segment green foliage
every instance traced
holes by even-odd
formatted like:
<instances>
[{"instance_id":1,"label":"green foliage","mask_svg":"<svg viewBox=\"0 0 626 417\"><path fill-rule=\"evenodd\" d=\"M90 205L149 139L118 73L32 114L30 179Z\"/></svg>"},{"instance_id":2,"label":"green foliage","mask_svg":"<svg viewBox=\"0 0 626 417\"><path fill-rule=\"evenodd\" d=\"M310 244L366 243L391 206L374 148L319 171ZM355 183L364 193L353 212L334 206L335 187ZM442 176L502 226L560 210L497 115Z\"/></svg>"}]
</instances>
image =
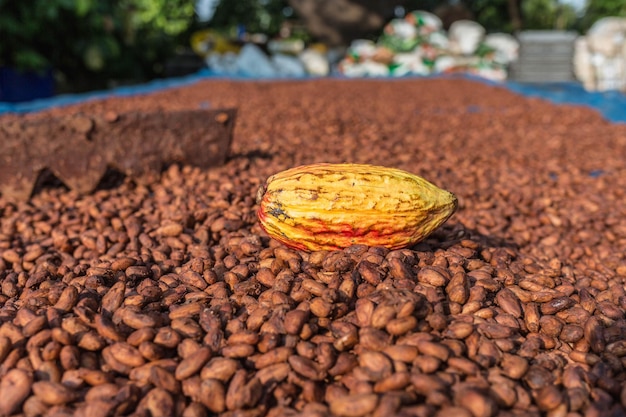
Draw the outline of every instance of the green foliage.
<instances>
[{"instance_id":1,"label":"green foliage","mask_svg":"<svg viewBox=\"0 0 626 417\"><path fill-rule=\"evenodd\" d=\"M562 30L571 29L575 26L577 18L576 13L572 6L562 3L557 0L526 0L522 2L522 10L524 18L524 29L551 29Z\"/></svg>"},{"instance_id":2,"label":"green foliage","mask_svg":"<svg viewBox=\"0 0 626 417\"><path fill-rule=\"evenodd\" d=\"M272 36L276 35L279 31L282 24L287 17L282 13L289 5L287 0L223 0L219 2L214 15L210 23L211 27L221 31L234 31L238 25L242 25L248 33L262 33Z\"/></svg>"},{"instance_id":3,"label":"green foliage","mask_svg":"<svg viewBox=\"0 0 626 417\"><path fill-rule=\"evenodd\" d=\"M509 15L508 8L509 0L476 0L472 1L468 1L465 3L469 9L473 12L477 22L486 28L487 31L512 32L513 30L511 19Z\"/></svg>"},{"instance_id":4,"label":"green foliage","mask_svg":"<svg viewBox=\"0 0 626 417\"><path fill-rule=\"evenodd\" d=\"M626 2L623 0L588 0L588 2L585 14L580 21L580 30L585 33L596 21L603 17L611 16L626 17Z\"/></svg>"},{"instance_id":5,"label":"green foliage","mask_svg":"<svg viewBox=\"0 0 626 417\"><path fill-rule=\"evenodd\" d=\"M187 30L194 15L194 1L148 0L125 0L120 2L121 7L126 10L131 11L132 26L139 28L150 28L170 36L176 36Z\"/></svg>"},{"instance_id":6,"label":"green foliage","mask_svg":"<svg viewBox=\"0 0 626 417\"><path fill-rule=\"evenodd\" d=\"M622 0L587 0L587 6L582 16L578 15L575 9L561 0L521 0L523 30L538 29L571 30L577 30L583 33L595 22L602 17L613 16L619 16L626 17L626 2ZM486 27L488 31L511 31L511 23L508 11L508 4L512 0L465 0L464 2L475 14L477 21Z\"/></svg>"},{"instance_id":7,"label":"green foliage","mask_svg":"<svg viewBox=\"0 0 626 417\"><path fill-rule=\"evenodd\" d=\"M164 62L181 42L187 44L187 33L194 22L194 0L0 0L0 65L8 65L23 70L42 70L52 67L66 79L83 88L104 88L108 79L143 80L158 76Z\"/></svg>"}]
</instances>

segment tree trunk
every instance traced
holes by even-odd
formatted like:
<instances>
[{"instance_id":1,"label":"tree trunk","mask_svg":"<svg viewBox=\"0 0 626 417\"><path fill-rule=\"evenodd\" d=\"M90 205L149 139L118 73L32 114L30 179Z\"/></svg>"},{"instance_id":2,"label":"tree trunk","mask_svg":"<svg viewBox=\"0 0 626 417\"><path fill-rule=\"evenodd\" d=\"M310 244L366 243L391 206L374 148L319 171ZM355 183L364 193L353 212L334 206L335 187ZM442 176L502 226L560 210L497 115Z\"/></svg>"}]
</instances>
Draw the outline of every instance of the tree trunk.
<instances>
[{"instance_id":1,"label":"tree trunk","mask_svg":"<svg viewBox=\"0 0 626 417\"><path fill-rule=\"evenodd\" d=\"M523 25L521 10L521 0L508 0L508 10L509 16L511 20L512 28L514 32L518 32L522 29Z\"/></svg>"},{"instance_id":2,"label":"tree trunk","mask_svg":"<svg viewBox=\"0 0 626 417\"><path fill-rule=\"evenodd\" d=\"M309 32L316 38L332 46L347 45L354 39L379 33L385 24L393 15L394 4L402 4L403 0L393 3L380 0L288 0L289 4L303 21Z\"/></svg>"}]
</instances>

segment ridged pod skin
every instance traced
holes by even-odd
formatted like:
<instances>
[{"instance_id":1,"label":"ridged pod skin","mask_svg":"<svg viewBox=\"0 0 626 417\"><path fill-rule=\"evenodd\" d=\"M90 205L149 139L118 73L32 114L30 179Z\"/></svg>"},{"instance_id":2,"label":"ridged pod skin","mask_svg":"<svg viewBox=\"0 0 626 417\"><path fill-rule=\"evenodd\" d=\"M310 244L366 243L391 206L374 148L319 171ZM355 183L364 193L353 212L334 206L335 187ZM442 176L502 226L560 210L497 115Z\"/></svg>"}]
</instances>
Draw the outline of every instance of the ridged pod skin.
<instances>
[{"instance_id":1,"label":"ridged pod skin","mask_svg":"<svg viewBox=\"0 0 626 417\"><path fill-rule=\"evenodd\" d=\"M398 249L412 245L422 240L449 218L457 209L457 198L451 193L440 188L420 177L398 169L359 164L314 164L290 169L271 176L259 190L257 197L260 206L257 213L262 228L273 238L292 248L309 251L341 249L357 244Z\"/></svg>"}]
</instances>

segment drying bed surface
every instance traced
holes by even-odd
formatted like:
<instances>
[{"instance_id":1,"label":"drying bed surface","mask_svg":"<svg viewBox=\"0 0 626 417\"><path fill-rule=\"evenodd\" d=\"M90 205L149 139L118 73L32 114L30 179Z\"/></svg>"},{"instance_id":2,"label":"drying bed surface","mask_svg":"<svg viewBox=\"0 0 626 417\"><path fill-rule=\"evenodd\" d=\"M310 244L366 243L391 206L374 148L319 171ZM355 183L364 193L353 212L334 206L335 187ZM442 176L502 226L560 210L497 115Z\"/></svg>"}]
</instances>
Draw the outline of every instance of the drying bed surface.
<instances>
[{"instance_id":1,"label":"drying bed surface","mask_svg":"<svg viewBox=\"0 0 626 417\"><path fill-rule=\"evenodd\" d=\"M100 100L23 116L7 115L0 118L0 126L16 118L39 119L67 114L110 115L130 111L168 111L203 108L239 108L229 162L212 169L172 166L147 183L128 178L108 184L90 195L80 196L61 187L42 187L29 202L13 203L0 199L0 415L161 416L183 415L278 416L622 416L626 405L626 289L626 126L609 124L591 110L525 98L500 88L462 79L422 79L391 81L232 82L215 80L144 96ZM340 251L304 253L288 249L264 236L256 218L256 190L268 176L280 170L312 162L352 162L384 165L411 171L458 195L459 210L442 228L414 247L396 251L356 246Z\"/></svg>"}]
</instances>

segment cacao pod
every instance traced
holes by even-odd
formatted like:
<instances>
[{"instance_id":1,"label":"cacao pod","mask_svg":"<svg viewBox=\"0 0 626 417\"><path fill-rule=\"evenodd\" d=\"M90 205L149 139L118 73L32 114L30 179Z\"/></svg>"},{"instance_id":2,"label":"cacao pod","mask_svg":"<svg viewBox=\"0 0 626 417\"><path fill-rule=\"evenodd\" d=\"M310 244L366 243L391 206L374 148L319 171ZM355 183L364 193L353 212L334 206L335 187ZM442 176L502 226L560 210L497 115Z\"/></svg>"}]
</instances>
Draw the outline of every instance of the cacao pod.
<instances>
[{"instance_id":1,"label":"cacao pod","mask_svg":"<svg viewBox=\"0 0 626 417\"><path fill-rule=\"evenodd\" d=\"M293 248L310 251L339 249L358 244L396 249L406 247L421 241L450 217L457 208L457 198L451 193L440 188L420 177L398 169L358 164L314 164L290 169L271 176L259 190L257 197L259 208L257 213L261 226L269 236Z\"/></svg>"}]
</instances>

